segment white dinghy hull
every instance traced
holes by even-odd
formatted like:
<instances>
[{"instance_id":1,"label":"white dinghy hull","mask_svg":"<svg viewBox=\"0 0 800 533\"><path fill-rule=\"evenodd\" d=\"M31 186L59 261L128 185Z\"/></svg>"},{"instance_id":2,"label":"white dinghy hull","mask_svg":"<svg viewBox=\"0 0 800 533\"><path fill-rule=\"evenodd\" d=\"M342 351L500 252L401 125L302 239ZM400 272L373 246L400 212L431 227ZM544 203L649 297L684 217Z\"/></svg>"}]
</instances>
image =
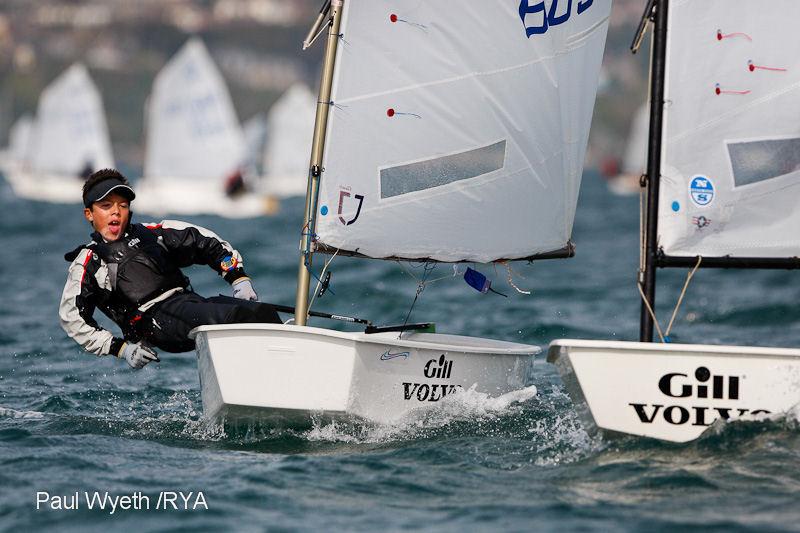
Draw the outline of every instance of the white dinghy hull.
<instances>
[{"instance_id":1,"label":"white dinghy hull","mask_svg":"<svg viewBox=\"0 0 800 533\"><path fill-rule=\"evenodd\" d=\"M211 214L226 218L239 219L273 215L278 212L280 203L276 198L247 191L233 197L226 196L221 184L198 182L179 178L166 178L164 179L143 179L136 184L136 202L135 207L137 212L154 216Z\"/></svg>"},{"instance_id":2,"label":"white dinghy hull","mask_svg":"<svg viewBox=\"0 0 800 533\"><path fill-rule=\"evenodd\" d=\"M32 171L17 164L9 164L5 169L4 177L17 197L45 202L65 204L82 204L82 186L86 180L76 175L71 175Z\"/></svg>"},{"instance_id":3,"label":"white dinghy hull","mask_svg":"<svg viewBox=\"0 0 800 533\"><path fill-rule=\"evenodd\" d=\"M792 349L749 347L558 339L549 344L548 361L557 367L587 431L611 436L623 434L655 438L675 442L686 442L696 439L718 419L752 419L756 417L787 412L800 402L800 350Z\"/></svg>"},{"instance_id":4,"label":"white dinghy hull","mask_svg":"<svg viewBox=\"0 0 800 533\"><path fill-rule=\"evenodd\" d=\"M237 324L199 327L191 332L196 340L204 414L208 418L229 422L310 423L312 418L356 417L379 423L393 423L415 409L431 405L459 390L474 387L476 391L497 396L526 386L535 353L542 351L535 346L468 337L422 333L404 333L400 340L397 333L366 334L332 331L319 328L271 324Z\"/></svg>"}]
</instances>

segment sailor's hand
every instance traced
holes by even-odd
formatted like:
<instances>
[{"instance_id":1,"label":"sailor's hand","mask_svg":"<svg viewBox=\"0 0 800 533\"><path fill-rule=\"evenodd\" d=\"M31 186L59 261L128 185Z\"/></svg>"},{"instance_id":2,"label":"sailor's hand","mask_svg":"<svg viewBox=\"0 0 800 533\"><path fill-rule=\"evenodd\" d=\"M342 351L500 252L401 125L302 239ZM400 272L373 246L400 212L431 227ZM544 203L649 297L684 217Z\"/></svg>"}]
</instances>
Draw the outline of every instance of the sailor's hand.
<instances>
[{"instance_id":1,"label":"sailor's hand","mask_svg":"<svg viewBox=\"0 0 800 533\"><path fill-rule=\"evenodd\" d=\"M118 356L125 359L132 368L136 369L140 369L150 362L161 362L156 352L150 348L139 343L131 343L125 342L119 351Z\"/></svg>"},{"instance_id":2,"label":"sailor's hand","mask_svg":"<svg viewBox=\"0 0 800 533\"><path fill-rule=\"evenodd\" d=\"M232 283L233 293L233 297L235 298L252 301L258 301L258 297L251 284L250 278L246 277L241 277Z\"/></svg>"}]
</instances>

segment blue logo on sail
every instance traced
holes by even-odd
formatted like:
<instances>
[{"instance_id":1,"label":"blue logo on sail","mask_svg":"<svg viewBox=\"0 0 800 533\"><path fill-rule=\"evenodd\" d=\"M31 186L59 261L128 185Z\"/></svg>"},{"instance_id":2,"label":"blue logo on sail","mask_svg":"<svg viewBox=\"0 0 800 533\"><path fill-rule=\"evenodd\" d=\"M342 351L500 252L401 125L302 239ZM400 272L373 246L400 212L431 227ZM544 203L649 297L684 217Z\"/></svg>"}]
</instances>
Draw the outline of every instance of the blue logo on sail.
<instances>
[{"instance_id":1,"label":"blue logo on sail","mask_svg":"<svg viewBox=\"0 0 800 533\"><path fill-rule=\"evenodd\" d=\"M568 21L573 11L573 0L550 0L548 9L546 0L521 0L519 6L519 14L525 27L527 37L546 33L549 27L556 26ZM576 10L576 14L580 15L592 5L594 0L575 0Z\"/></svg>"},{"instance_id":2,"label":"blue logo on sail","mask_svg":"<svg viewBox=\"0 0 800 533\"><path fill-rule=\"evenodd\" d=\"M713 201L715 194L714 186L712 180L706 176L700 175L696 175L691 180L689 186L689 190L691 198L694 204L701 207L708 206Z\"/></svg>"}]
</instances>

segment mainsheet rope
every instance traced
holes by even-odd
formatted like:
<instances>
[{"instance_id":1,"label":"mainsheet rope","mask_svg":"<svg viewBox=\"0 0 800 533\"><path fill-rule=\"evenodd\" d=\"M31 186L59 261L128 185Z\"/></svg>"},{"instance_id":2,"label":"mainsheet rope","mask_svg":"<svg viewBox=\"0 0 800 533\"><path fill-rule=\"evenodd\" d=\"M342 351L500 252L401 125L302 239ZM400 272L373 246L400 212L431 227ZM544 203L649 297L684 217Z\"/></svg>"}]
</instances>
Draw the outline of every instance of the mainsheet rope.
<instances>
[{"instance_id":1,"label":"mainsheet rope","mask_svg":"<svg viewBox=\"0 0 800 533\"><path fill-rule=\"evenodd\" d=\"M679 309L681 305L689 284L694 275L701 265L702 260L702 256L698 256L696 264L693 269L689 271L681 292L674 309L665 333L665 337L668 338Z\"/></svg>"},{"instance_id":2,"label":"mainsheet rope","mask_svg":"<svg viewBox=\"0 0 800 533\"><path fill-rule=\"evenodd\" d=\"M650 303L647 299L644 293L641 282L636 283L641 297L652 319L662 343L669 343L669 335L682 302L691 280L701 264L702 260L702 256L698 256L698 260L696 264L688 273L681 292L674 308L668 325L666 330L663 334L653 309Z\"/></svg>"},{"instance_id":3,"label":"mainsheet rope","mask_svg":"<svg viewBox=\"0 0 800 533\"><path fill-rule=\"evenodd\" d=\"M644 292L642 284L642 280L645 269L646 240L645 223L646 217L644 201L645 192L646 188L641 188L639 197L640 201L640 262L637 283L637 288L644 304L653 321L657 332L662 343L669 342L669 336L678 312L690 283L692 279L702 262L702 256L698 256L696 265L689 271L665 332L662 331L654 311Z\"/></svg>"}]
</instances>

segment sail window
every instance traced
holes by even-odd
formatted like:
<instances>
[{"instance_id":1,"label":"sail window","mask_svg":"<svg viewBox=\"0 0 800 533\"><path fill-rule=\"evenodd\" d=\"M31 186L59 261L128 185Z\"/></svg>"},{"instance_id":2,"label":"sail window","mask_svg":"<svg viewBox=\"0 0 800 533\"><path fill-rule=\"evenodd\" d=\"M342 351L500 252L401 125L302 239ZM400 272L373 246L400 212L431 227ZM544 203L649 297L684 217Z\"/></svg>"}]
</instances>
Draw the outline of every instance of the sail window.
<instances>
[{"instance_id":1,"label":"sail window","mask_svg":"<svg viewBox=\"0 0 800 533\"><path fill-rule=\"evenodd\" d=\"M791 138L787 139L776 139L745 142L728 143L728 150L733 172L734 180L736 187L752 184L785 175L800 170L800 138Z\"/></svg>"},{"instance_id":2,"label":"sail window","mask_svg":"<svg viewBox=\"0 0 800 533\"><path fill-rule=\"evenodd\" d=\"M471 178L477 177L503 168L505 163L506 141L504 140L493 144L463 152L409 164L381 169L380 174L381 198L390 198L413 192L424 190Z\"/></svg>"}]
</instances>

